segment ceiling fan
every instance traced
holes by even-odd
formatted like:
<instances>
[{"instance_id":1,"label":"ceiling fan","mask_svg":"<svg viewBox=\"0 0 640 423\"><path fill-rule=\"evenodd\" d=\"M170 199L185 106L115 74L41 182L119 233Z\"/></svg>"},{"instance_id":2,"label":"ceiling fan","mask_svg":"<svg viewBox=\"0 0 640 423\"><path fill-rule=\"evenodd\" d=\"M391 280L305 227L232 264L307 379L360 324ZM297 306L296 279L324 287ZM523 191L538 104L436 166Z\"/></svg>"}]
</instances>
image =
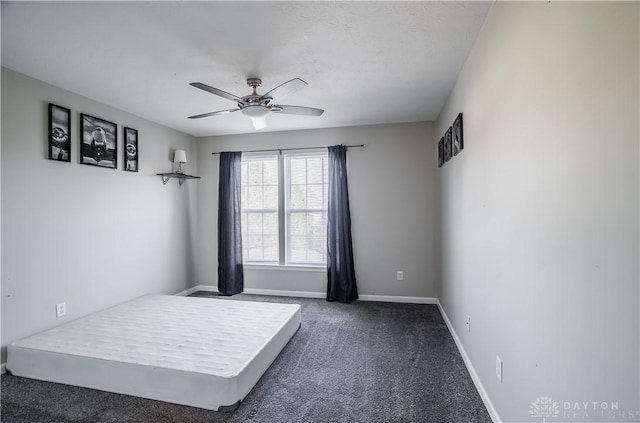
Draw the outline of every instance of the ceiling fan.
<instances>
[{"instance_id":1,"label":"ceiling fan","mask_svg":"<svg viewBox=\"0 0 640 423\"><path fill-rule=\"evenodd\" d=\"M237 108L217 111L191 116L188 119L195 119L241 111L243 115L251 119L255 129L262 129L266 127L266 116L271 113L280 113L296 115L319 116L323 114L324 110L309 107L274 104L308 84L300 78L295 78L282 84L263 95L257 94L257 89L262 83L261 79L257 78L247 78L247 84L254 90L251 94L241 97L226 92L199 82L190 83L191 86L201 89L210 93L237 102Z\"/></svg>"}]
</instances>

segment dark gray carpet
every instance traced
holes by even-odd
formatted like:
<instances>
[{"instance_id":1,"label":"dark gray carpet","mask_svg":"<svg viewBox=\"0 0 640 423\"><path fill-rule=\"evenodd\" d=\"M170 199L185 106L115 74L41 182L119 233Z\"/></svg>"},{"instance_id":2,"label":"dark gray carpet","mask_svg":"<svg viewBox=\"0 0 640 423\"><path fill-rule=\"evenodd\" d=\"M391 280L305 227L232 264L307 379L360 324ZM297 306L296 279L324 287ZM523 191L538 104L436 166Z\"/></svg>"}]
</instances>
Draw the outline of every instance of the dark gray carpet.
<instances>
[{"instance_id":1,"label":"dark gray carpet","mask_svg":"<svg viewBox=\"0 0 640 423\"><path fill-rule=\"evenodd\" d=\"M242 294L231 299L302 304L302 326L272 365L235 412L226 414L105 392L3 375L1 397L1 422L271 422L491 422L490 418L478 394L441 316L436 305L425 305L361 302L349 304L331 303L317 299L254 296ZM212 296L216 294L200 292L192 296Z\"/></svg>"}]
</instances>

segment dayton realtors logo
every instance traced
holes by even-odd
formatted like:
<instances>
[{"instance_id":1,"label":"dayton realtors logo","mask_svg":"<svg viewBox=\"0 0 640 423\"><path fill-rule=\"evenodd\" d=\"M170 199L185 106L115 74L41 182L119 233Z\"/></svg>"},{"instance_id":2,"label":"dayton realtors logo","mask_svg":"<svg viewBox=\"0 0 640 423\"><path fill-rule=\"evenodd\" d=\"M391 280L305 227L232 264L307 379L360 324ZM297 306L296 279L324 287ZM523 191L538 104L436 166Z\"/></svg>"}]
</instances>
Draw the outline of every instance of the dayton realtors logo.
<instances>
[{"instance_id":1,"label":"dayton realtors logo","mask_svg":"<svg viewBox=\"0 0 640 423\"><path fill-rule=\"evenodd\" d=\"M555 417L560 414L560 410L558 404L550 397L539 397L530 404L529 411L532 417L541 418L543 423L545 423L547 418Z\"/></svg>"},{"instance_id":2,"label":"dayton realtors logo","mask_svg":"<svg viewBox=\"0 0 640 423\"><path fill-rule=\"evenodd\" d=\"M538 418L542 418L542 422L546 423L548 418L554 418L560 416L563 421L585 421L587 420L600 422L613 419L618 420L626 420L637 419L640 415L639 411L620 410L618 402L570 402L566 401L562 403L562 416L559 404L550 397L542 396L530 403L529 412L532 417Z\"/></svg>"},{"instance_id":3,"label":"dayton realtors logo","mask_svg":"<svg viewBox=\"0 0 640 423\"><path fill-rule=\"evenodd\" d=\"M582 420L589 419L595 419L599 421L610 420L634 420L640 417L640 412L628 410L620 410L618 401L608 402L607 401L601 402L594 401L578 402L565 402L563 404L563 417L571 419L578 419Z\"/></svg>"}]
</instances>

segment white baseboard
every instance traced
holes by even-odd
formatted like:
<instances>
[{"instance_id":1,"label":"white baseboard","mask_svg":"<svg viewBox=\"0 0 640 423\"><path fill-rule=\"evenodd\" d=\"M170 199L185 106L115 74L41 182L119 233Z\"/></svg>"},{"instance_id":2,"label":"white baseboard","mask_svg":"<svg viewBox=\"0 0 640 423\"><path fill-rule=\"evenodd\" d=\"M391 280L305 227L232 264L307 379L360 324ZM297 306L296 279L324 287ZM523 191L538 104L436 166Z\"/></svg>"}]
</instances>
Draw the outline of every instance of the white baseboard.
<instances>
[{"instance_id":1,"label":"white baseboard","mask_svg":"<svg viewBox=\"0 0 640 423\"><path fill-rule=\"evenodd\" d=\"M187 296L195 292L200 291L217 292L217 287L206 285L197 285L199 286L192 287L180 292L174 295L179 296Z\"/></svg>"},{"instance_id":2,"label":"white baseboard","mask_svg":"<svg viewBox=\"0 0 640 423\"><path fill-rule=\"evenodd\" d=\"M385 302L403 303L424 304L438 304L438 299L431 297L420 297L398 296L372 295L359 295L359 300L362 301Z\"/></svg>"},{"instance_id":3,"label":"white baseboard","mask_svg":"<svg viewBox=\"0 0 640 423\"><path fill-rule=\"evenodd\" d=\"M491 418L494 423L502 423L502 421L486 391L477 373L474 368L466 351L447 315L439 301L436 301L441 314L447 326L462 357L466 367L483 402Z\"/></svg>"},{"instance_id":4,"label":"white baseboard","mask_svg":"<svg viewBox=\"0 0 640 423\"><path fill-rule=\"evenodd\" d=\"M298 291L278 290L251 288L245 288L243 293L247 294L273 296L295 297L306 298L326 298L326 292ZM438 304L438 298L429 297L388 296L381 295L359 295L359 300L363 301L384 302L408 303L423 304ZM186 296L198 291L218 292L217 287L208 285L199 285L175 294L181 296Z\"/></svg>"},{"instance_id":5,"label":"white baseboard","mask_svg":"<svg viewBox=\"0 0 640 423\"><path fill-rule=\"evenodd\" d=\"M2 375L6 373L6 363L2 363L1 365L0 363L0 375Z\"/></svg>"},{"instance_id":6,"label":"white baseboard","mask_svg":"<svg viewBox=\"0 0 640 423\"><path fill-rule=\"evenodd\" d=\"M300 291L276 290L261 289L247 288L243 290L245 294L261 295L274 296L297 297L304 298L325 298L327 294L322 292Z\"/></svg>"},{"instance_id":7,"label":"white baseboard","mask_svg":"<svg viewBox=\"0 0 640 423\"><path fill-rule=\"evenodd\" d=\"M245 288L243 293L256 295L279 296L309 298L325 298L326 294L321 292L298 291L278 290L261 289L251 288ZM186 296L198 291L218 292L217 287L209 285L198 285L174 295L182 296Z\"/></svg>"}]
</instances>

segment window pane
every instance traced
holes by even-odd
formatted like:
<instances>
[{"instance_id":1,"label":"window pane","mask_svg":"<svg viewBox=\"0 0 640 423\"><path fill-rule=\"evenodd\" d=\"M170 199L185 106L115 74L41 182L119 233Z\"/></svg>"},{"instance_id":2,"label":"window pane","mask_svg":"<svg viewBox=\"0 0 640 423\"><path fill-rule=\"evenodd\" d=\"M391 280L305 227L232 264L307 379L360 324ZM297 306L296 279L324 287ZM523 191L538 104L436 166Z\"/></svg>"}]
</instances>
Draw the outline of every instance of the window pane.
<instances>
[{"instance_id":1,"label":"window pane","mask_svg":"<svg viewBox=\"0 0 640 423\"><path fill-rule=\"evenodd\" d=\"M249 235L243 239L243 261L245 258L249 261L253 260L254 261L258 260L262 260L262 235Z\"/></svg>"},{"instance_id":2,"label":"window pane","mask_svg":"<svg viewBox=\"0 0 640 423\"><path fill-rule=\"evenodd\" d=\"M278 181L277 160L263 161L263 183L266 185L273 185L277 187Z\"/></svg>"},{"instance_id":3,"label":"window pane","mask_svg":"<svg viewBox=\"0 0 640 423\"><path fill-rule=\"evenodd\" d=\"M290 240L289 263L312 264L321 264L326 263L326 237L291 236Z\"/></svg>"},{"instance_id":4,"label":"window pane","mask_svg":"<svg viewBox=\"0 0 640 423\"><path fill-rule=\"evenodd\" d=\"M322 176L323 166L323 160L324 159L320 158L307 159L307 183L314 184L318 183L322 184L323 180L323 174Z\"/></svg>"},{"instance_id":5,"label":"window pane","mask_svg":"<svg viewBox=\"0 0 640 423\"><path fill-rule=\"evenodd\" d=\"M306 184L306 159L296 159L292 158L290 161L290 173L289 178L291 184Z\"/></svg>"},{"instance_id":6,"label":"window pane","mask_svg":"<svg viewBox=\"0 0 640 423\"><path fill-rule=\"evenodd\" d=\"M263 194L264 206L265 209L278 209L278 186L276 185L274 186L264 186Z\"/></svg>"},{"instance_id":7,"label":"window pane","mask_svg":"<svg viewBox=\"0 0 640 423\"><path fill-rule=\"evenodd\" d=\"M247 233L251 235L262 235L262 213L248 213Z\"/></svg>"},{"instance_id":8,"label":"window pane","mask_svg":"<svg viewBox=\"0 0 640 423\"><path fill-rule=\"evenodd\" d=\"M248 222L248 218L246 214L242 212L241 217L241 231L243 239L247 233Z\"/></svg>"},{"instance_id":9,"label":"window pane","mask_svg":"<svg viewBox=\"0 0 640 423\"><path fill-rule=\"evenodd\" d=\"M243 185L241 187L241 209L245 207L246 207L248 199L248 190L247 186Z\"/></svg>"},{"instance_id":10,"label":"window pane","mask_svg":"<svg viewBox=\"0 0 640 423\"><path fill-rule=\"evenodd\" d=\"M263 184L262 161L248 161L249 168L248 179L248 185L261 185Z\"/></svg>"},{"instance_id":11,"label":"window pane","mask_svg":"<svg viewBox=\"0 0 640 423\"><path fill-rule=\"evenodd\" d=\"M243 226L242 230L243 234L243 260L248 262L255 261L261 261L279 262L279 250L278 221L277 212L255 212L253 213L244 213L242 222Z\"/></svg>"},{"instance_id":12,"label":"window pane","mask_svg":"<svg viewBox=\"0 0 640 423\"><path fill-rule=\"evenodd\" d=\"M328 163L326 155L312 154L302 154L295 156L287 156L289 170L286 181L288 194L286 206L287 234L287 262L293 264L326 264L326 217L328 186Z\"/></svg>"},{"instance_id":13,"label":"window pane","mask_svg":"<svg viewBox=\"0 0 640 423\"><path fill-rule=\"evenodd\" d=\"M289 262L298 263L302 263L306 262L306 236L290 236Z\"/></svg>"},{"instance_id":14,"label":"window pane","mask_svg":"<svg viewBox=\"0 0 640 423\"><path fill-rule=\"evenodd\" d=\"M263 252L263 256L262 260L266 261L275 262L279 262L279 250L278 235L266 235L263 237L264 245Z\"/></svg>"},{"instance_id":15,"label":"window pane","mask_svg":"<svg viewBox=\"0 0 640 423\"><path fill-rule=\"evenodd\" d=\"M279 222L278 221L278 216L277 212L272 212L268 213L262 213L263 217L263 235L273 235L277 236L279 232L278 229Z\"/></svg>"},{"instance_id":16,"label":"window pane","mask_svg":"<svg viewBox=\"0 0 640 423\"><path fill-rule=\"evenodd\" d=\"M242 167L241 207L242 211L241 223L242 227L243 257L244 262L266 262L279 263L279 254L278 187L278 162L276 157L257 158L253 157L243 158Z\"/></svg>"},{"instance_id":17,"label":"window pane","mask_svg":"<svg viewBox=\"0 0 640 423\"><path fill-rule=\"evenodd\" d=\"M263 186L250 186L247 188L248 192L247 200L245 204L241 204L241 207L249 209L262 209L264 204L263 197Z\"/></svg>"},{"instance_id":18,"label":"window pane","mask_svg":"<svg viewBox=\"0 0 640 423\"><path fill-rule=\"evenodd\" d=\"M242 162L241 165L241 186L245 186L247 185L248 177L248 165L246 162Z\"/></svg>"},{"instance_id":19,"label":"window pane","mask_svg":"<svg viewBox=\"0 0 640 423\"><path fill-rule=\"evenodd\" d=\"M306 189L307 189L306 185L291 185L290 190L290 202L289 209L302 209L306 208L307 204L306 197Z\"/></svg>"},{"instance_id":20,"label":"window pane","mask_svg":"<svg viewBox=\"0 0 640 423\"><path fill-rule=\"evenodd\" d=\"M322 263L326 262L326 237L308 237L307 240L307 261L312 262L318 263Z\"/></svg>"},{"instance_id":21,"label":"window pane","mask_svg":"<svg viewBox=\"0 0 640 423\"><path fill-rule=\"evenodd\" d=\"M290 225L289 230L291 235L303 236L306 235L307 230L306 229L306 213L291 213L290 218Z\"/></svg>"},{"instance_id":22,"label":"window pane","mask_svg":"<svg viewBox=\"0 0 640 423\"><path fill-rule=\"evenodd\" d=\"M307 185L307 209L323 209L323 184L315 184L313 185Z\"/></svg>"},{"instance_id":23,"label":"window pane","mask_svg":"<svg viewBox=\"0 0 640 423\"><path fill-rule=\"evenodd\" d=\"M323 160L323 182L324 184L328 184L328 160L329 159L325 158Z\"/></svg>"},{"instance_id":24,"label":"window pane","mask_svg":"<svg viewBox=\"0 0 640 423\"><path fill-rule=\"evenodd\" d=\"M326 216L326 212L315 212L311 213L307 213L307 236L313 236L326 237L327 227Z\"/></svg>"}]
</instances>

